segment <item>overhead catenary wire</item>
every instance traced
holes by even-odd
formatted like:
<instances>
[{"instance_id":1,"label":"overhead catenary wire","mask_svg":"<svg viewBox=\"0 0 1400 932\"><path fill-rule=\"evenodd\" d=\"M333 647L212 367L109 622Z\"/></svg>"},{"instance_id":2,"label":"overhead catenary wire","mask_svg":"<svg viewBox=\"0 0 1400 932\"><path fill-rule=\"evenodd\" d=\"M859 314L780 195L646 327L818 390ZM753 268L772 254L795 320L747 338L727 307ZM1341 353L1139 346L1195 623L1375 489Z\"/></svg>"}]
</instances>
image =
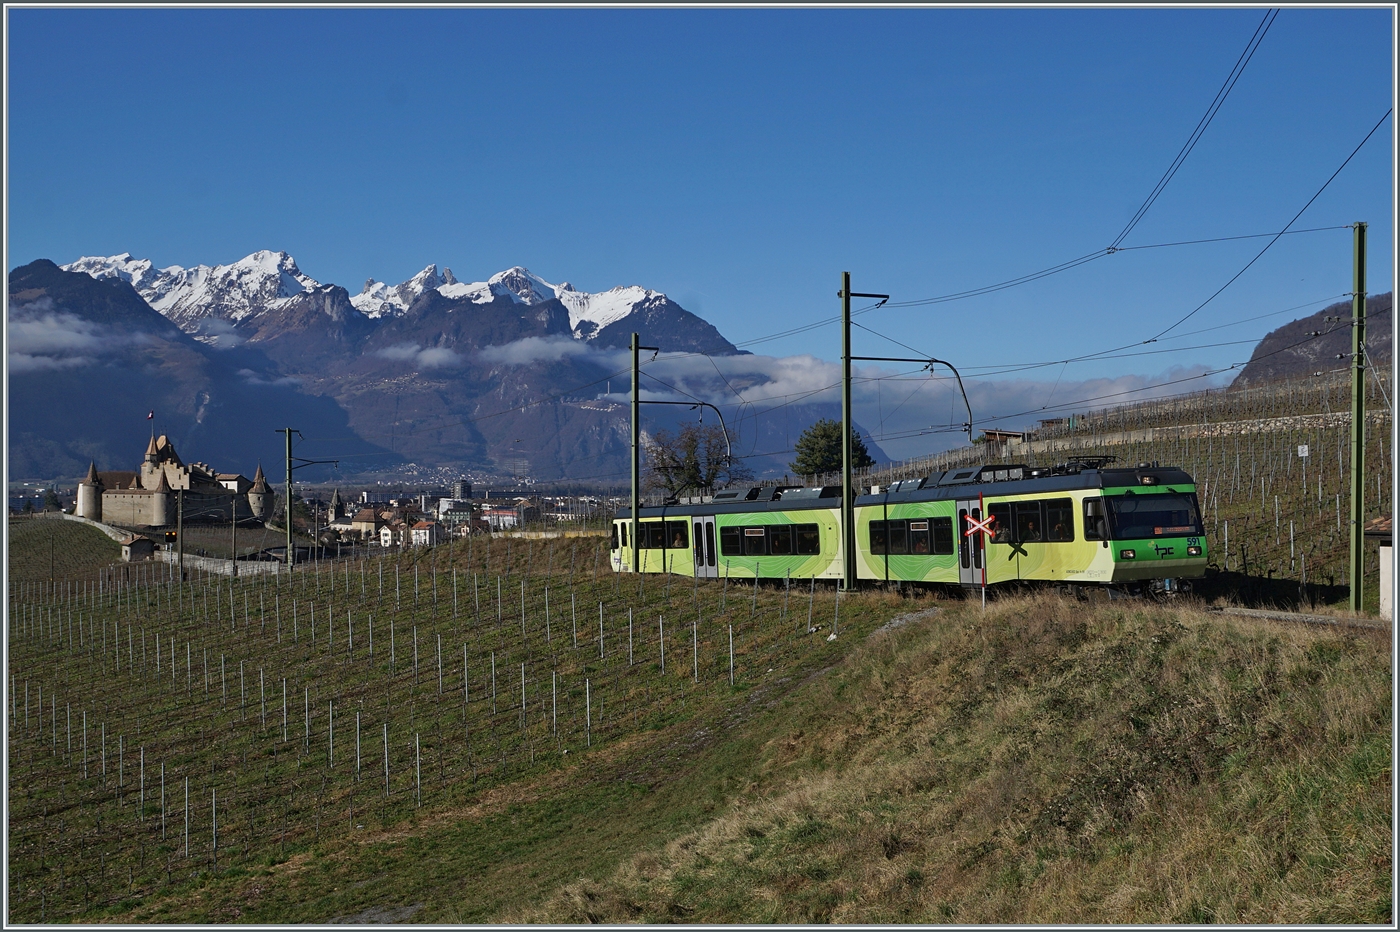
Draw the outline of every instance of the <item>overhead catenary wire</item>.
<instances>
[{"instance_id":1,"label":"overhead catenary wire","mask_svg":"<svg viewBox=\"0 0 1400 932\"><path fill-rule=\"evenodd\" d=\"M1142 219L1171 181L1213 120L1255 53L1279 13L1279 9L1269 9L1266 13L1209 106L1188 139L1157 183L1147 198L1130 219L1127 224L1110 245L1109 250L1114 252Z\"/></svg>"},{"instance_id":2,"label":"overhead catenary wire","mask_svg":"<svg viewBox=\"0 0 1400 932\"><path fill-rule=\"evenodd\" d=\"M1238 279L1274 245L1316 200L1320 196L1393 112L1393 108L1388 108L1384 114L1331 175L1284 227L1278 234L1271 238L1267 244L1241 269L1218 289L1183 317L1144 342L1153 342L1175 329L1206 306Z\"/></svg>"}]
</instances>

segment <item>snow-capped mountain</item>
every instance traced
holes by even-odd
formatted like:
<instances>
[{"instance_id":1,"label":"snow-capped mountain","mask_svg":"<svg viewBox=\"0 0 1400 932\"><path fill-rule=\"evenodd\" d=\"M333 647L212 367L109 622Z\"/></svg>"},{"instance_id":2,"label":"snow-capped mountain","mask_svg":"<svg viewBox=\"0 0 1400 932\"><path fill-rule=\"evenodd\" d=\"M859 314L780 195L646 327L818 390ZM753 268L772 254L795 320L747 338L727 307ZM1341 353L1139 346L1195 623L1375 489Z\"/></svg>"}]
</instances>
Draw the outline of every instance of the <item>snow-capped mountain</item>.
<instances>
[{"instance_id":1,"label":"snow-capped mountain","mask_svg":"<svg viewBox=\"0 0 1400 932\"><path fill-rule=\"evenodd\" d=\"M236 322L274 308L299 295L321 289L320 283L301 272L292 257L286 253L261 250L228 265L184 267L175 265L153 270L151 260L135 260L127 253L109 257L84 257L62 268L66 271L85 272L97 279L120 278L129 282L153 308L188 332L195 332L204 318L214 317Z\"/></svg>"},{"instance_id":2,"label":"snow-capped mountain","mask_svg":"<svg viewBox=\"0 0 1400 932\"><path fill-rule=\"evenodd\" d=\"M235 323L288 305L294 298L329 288L301 272L292 257L284 252L259 251L228 265L154 268L150 260L133 258L129 253L108 257L84 257L61 268L67 271L84 272L95 278L121 278L131 283L153 308L189 332L203 338L204 318L218 318ZM662 293L634 285L596 293L579 292L568 282L553 284L517 265L481 281L462 283L450 271L433 264L397 286L370 279L349 301L353 308L369 320L403 317L421 296L431 290L451 300L483 305L505 299L517 305L536 306L557 299L567 311L570 329L575 339L593 341L610 325L639 312L650 319L669 308L687 314Z\"/></svg>"},{"instance_id":3,"label":"snow-capped mountain","mask_svg":"<svg viewBox=\"0 0 1400 932\"><path fill-rule=\"evenodd\" d=\"M553 285L522 267L517 266L495 274L485 281L459 283L448 268L438 275L436 265L431 265L398 287L372 280L367 281L361 293L351 298L353 304L369 317L405 314L412 302L427 290L434 289L445 297L469 300L477 304L488 304L502 297L530 307L556 298L568 309L571 330L577 339L592 339L606 326L638 310L660 306L668 300L664 294L637 286L619 287L597 294L578 291L568 282Z\"/></svg>"}]
</instances>

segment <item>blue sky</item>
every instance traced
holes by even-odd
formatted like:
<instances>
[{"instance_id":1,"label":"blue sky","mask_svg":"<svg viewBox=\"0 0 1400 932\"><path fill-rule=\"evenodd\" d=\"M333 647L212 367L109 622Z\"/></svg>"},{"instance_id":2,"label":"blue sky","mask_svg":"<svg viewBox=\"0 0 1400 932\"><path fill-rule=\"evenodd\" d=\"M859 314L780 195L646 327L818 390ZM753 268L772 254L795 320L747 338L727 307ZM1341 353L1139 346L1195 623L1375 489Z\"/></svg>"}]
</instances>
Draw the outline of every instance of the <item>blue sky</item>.
<instances>
[{"instance_id":1,"label":"blue sky","mask_svg":"<svg viewBox=\"0 0 1400 932\"><path fill-rule=\"evenodd\" d=\"M9 9L7 265L129 252L161 266L228 263L260 248L289 251L310 276L357 290L368 277L398 283L433 262L473 281L515 264L589 292L634 283L663 291L740 343L835 315L840 272L850 270L854 288L911 300L995 283L1104 248L1123 228L1197 124L1265 13L1264 9L545 10ZM1390 9L1284 9L1192 154L1124 246L1276 231L1289 221L1392 105L1394 26ZM977 374L1015 363L1054 361L1146 339L1199 304L1250 261L1267 239L1122 252L1038 282L961 302L864 314L860 323ZM1048 367L1019 375L1024 392L985 396L989 417L1050 391L1066 402L1108 378L1146 384L1247 359L1252 340L1350 290L1351 232L1338 230L1283 237L1244 276L1178 330L1188 332L1300 306L1298 310L1153 346L1181 351ZM1370 222L1369 291L1392 288L1394 120L1388 120L1295 226L1299 228ZM839 330L830 325L750 348L773 356L839 357ZM857 355L905 355L909 351L857 329Z\"/></svg>"}]
</instances>

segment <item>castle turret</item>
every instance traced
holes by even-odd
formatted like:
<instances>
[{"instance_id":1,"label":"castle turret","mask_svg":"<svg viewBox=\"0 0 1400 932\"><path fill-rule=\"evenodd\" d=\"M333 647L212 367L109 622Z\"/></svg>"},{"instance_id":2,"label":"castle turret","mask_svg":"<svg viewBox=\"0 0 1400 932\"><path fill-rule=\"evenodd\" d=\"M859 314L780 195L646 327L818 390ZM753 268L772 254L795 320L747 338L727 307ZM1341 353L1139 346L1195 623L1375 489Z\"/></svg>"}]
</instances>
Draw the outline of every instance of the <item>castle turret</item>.
<instances>
[{"instance_id":1,"label":"castle turret","mask_svg":"<svg viewBox=\"0 0 1400 932\"><path fill-rule=\"evenodd\" d=\"M79 516L100 522L102 515L101 501L103 488L95 467L95 462L91 462L87 475L78 483L75 513Z\"/></svg>"},{"instance_id":2,"label":"castle turret","mask_svg":"<svg viewBox=\"0 0 1400 932\"><path fill-rule=\"evenodd\" d=\"M144 462L150 464L154 464L157 462L159 453L155 437L152 436L145 453Z\"/></svg>"},{"instance_id":3,"label":"castle turret","mask_svg":"<svg viewBox=\"0 0 1400 932\"><path fill-rule=\"evenodd\" d=\"M150 526L162 526L172 523L171 519L175 510L172 500L174 495L162 469L159 477L159 481L152 493L152 505L150 513Z\"/></svg>"},{"instance_id":4,"label":"castle turret","mask_svg":"<svg viewBox=\"0 0 1400 932\"><path fill-rule=\"evenodd\" d=\"M253 485L247 494L250 511L255 520L264 521L270 516L274 497L273 493L267 482L260 463L255 474Z\"/></svg>"}]
</instances>

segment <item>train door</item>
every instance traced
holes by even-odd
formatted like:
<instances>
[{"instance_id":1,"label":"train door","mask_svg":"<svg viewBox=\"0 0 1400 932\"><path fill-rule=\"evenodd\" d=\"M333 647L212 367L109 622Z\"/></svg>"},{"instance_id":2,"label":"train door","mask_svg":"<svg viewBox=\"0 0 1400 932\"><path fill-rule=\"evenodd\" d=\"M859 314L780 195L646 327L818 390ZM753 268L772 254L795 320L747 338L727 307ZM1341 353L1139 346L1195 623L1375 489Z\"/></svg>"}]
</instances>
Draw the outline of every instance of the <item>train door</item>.
<instances>
[{"instance_id":1,"label":"train door","mask_svg":"<svg viewBox=\"0 0 1400 932\"><path fill-rule=\"evenodd\" d=\"M958 540L958 555L959 583L965 587L975 587L983 585L985 580L984 563L984 535L978 531L978 526L982 520L982 511L980 499L969 499L956 501L957 516L956 529Z\"/></svg>"},{"instance_id":2,"label":"train door","mask_svg":"<svg viewBox=\"0 0 1400 932\"><path fill-rule=\"evenodd\" d=\"M696 576L703 578L718 578L715 520L713 516L696 516L692 518L693 548Z\"/></svg>"}]
</instances>

